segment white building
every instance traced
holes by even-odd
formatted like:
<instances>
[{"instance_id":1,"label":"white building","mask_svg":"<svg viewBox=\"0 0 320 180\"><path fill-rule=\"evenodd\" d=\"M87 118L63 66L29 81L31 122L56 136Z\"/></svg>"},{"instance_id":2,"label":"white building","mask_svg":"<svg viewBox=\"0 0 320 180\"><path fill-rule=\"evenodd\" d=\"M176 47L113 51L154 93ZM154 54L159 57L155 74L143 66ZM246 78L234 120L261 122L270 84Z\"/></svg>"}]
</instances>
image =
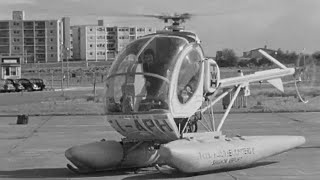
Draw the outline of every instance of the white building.
<instances>
[{"instance_id":1,"label":"white building","mask_svg":"<svg viewBox=\"0 0 320 180\"><path fill-rule=\"evenodd\" d=\"M120 51L130 42L142 36L156 32L156 28L136 27L125 27L109 26L105 26L99 20L99 25L88 25L72 26L72 46L73 59L77 60L90 61L102 61L113 60Z\"/></svg>"},{"instance_id":2,"label":"white building","mask_svg":"<svg viewBox=\"0 0 320 180\"><path fill-rule=\"evenodd\" d=\"M61 61L61 53L64 47L70 47L70 38L69 34L70 22L70 18L64 18L52 20L24 20L24 11L13 11L13 20L0 20L0 56L5 57L15 57L19 56L22 57L22 63L36 63L57 62Z\"/></svg>"}]
</instances>

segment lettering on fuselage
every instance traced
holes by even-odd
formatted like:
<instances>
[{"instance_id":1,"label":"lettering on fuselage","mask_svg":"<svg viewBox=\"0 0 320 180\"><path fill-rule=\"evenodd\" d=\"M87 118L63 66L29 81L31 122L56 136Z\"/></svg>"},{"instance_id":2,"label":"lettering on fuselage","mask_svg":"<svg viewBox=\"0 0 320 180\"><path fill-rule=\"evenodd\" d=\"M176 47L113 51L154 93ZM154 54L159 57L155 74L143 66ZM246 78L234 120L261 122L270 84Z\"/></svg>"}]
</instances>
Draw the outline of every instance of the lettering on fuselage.
<instances>
[{"instance_id":1,"label":"lettering on fuselage","mask_svg":"<svg viewBox=\"0 0 320 180\"><path fill-rule=\"evenodd\" d=\"M229 158L227 158L215 160L212 161L212 165L226 164L230 164L239 162L243 157L234 157L232 158L227 159Z\"/></svg>"},{"instance_id":2,"label":"lettering on fuselage","mask_svg":"<svg viewBox=\"0 0 320 180\"><path fill-rule=\"evenodd\" d=\"M152 119L142 119L142 121L146 128L147 126L148 130L153 131L153 129L155 126L154 121L153 123Z\"/></svg>"},{"instance_id":3,"label":"lettering on fuselage","mask_svg":"<svg viewBox=\"0 0 320 180\"><path fill-rule=\"evenodd\" d=\"M173 131L171 127L167 124L166 120L163 119L161 120L156 119L155 122L158 127L164 132L168 131L172 132ZM160 122L161 121L163 122Z\"/></svg>"},{"instance_id":4,"label":"lettering on fuselage","mask_svg":"<svg viewBox=\"0 0 320 180\"><path fill-rule=\"evenodd\" d=\"M147 132L153 133L154 132L159 132L164 133L173 132L174 130L170 126L167 121L167 116L165 115L145 116L131 115L120 115L122 116L113 117L113 118L109 120L109 122L118 132L123 133L129 133L130 131Z\"/></svg>"},{"instance_id":5,"label":"lettering on fuselage","mask_svg":"<svg viewBox=\"0 0 320 180\"><path fill-rule=\"evenodd\" d=\"M230 163L234 163L238 162L244 157L255 154L255 148L253 147L247 147L243 148L231 149L226 150L222 150L215 152L199 152L199 159L202 160L212 160L212 165L225 164Z\"/></svg>"},{"instance_id":6,"label":"lettering on fuselage","mask_svg":"<svg viewBox=\"0 0 320 180\"><path fill-rule=\"evenodd\" d=\"M140 131L148 131L139 123L138 119L134 119L134 121L135 125L139 132Z\"/></svg>"}]
</instances>

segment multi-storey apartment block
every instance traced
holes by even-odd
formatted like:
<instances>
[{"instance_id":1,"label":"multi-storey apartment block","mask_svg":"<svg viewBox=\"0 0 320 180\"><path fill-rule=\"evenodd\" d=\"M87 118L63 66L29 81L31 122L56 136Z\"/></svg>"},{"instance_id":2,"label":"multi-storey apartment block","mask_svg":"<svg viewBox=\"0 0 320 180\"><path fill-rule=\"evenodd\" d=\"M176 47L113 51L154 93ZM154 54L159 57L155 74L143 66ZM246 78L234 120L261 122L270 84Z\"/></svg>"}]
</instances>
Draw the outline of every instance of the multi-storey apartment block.
<instances>
[{"instance_id":1,"label":"multi-storey apartment block","mask_svg":"<svg viewBox=\"0 0 320 180\"><path fill-rule=\"evenodd\" d=\"M100 25L91 25L75 26L71 27L72 31L72 35L73 53L73 58L75 59L89 61L102 61L113 60L116 56L127 44L136 39L142 36L156 32L156 28L134 27L128 27L106 26L102 25L100 21Z\"/></svg>"},{"instance_id":2,"label":"multi-storey apartment block","mask_svg":"<svg viewBox=\"0 0 320 180\"><path fill-rule=\"evenodd\" d=\"M16 19L10 20L4 20L0 21L0 56L18 56L22 57L23 63L33 63L37 62L41 63L48 62L56 62L60 61L64 57L62 53L64 49L70 48L70 18L64 18L56 20L25 20L20 16L12 15Z\"/></svg>"},{"instance_id":3,"label":"multi-storey apartment block","mask_svg":"<svg viewBox=\"0 0 320 180\"><path fill-rule=\"evenodd\" d=\"M73 48L73 59L79 60L94 61L98 61L110 59L114 58L116 54L116 31L115 27L93 26L89 26L85 25L83 26L74 26L70 29L72 29L72 33L73 41L72 40Z\"/></svg>"}]
</instances>

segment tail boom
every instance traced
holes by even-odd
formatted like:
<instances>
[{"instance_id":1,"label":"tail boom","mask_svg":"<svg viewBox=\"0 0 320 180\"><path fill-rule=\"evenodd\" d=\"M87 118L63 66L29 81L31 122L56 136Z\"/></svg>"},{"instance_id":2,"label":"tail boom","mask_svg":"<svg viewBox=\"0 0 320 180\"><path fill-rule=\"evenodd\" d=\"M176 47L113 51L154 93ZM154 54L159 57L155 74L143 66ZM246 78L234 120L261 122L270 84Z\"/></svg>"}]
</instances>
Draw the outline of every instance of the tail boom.
<instances>
[{"instance_id":1,"label":"tail boom","mask_svg":"<svg viewBox=\"0 0 320 180\"><path fill-rule=\"evenodd\" d=\"M249 83L254 82L262 81L266 80L270 80L275 79L294 74L295 70L294 68L286 68L284 69L274 69L256 72L257 73L242 76L229 78L223 79L220 80L220 86L221 88L235 86L241 84Z\"/></svg>"}]
</instances>

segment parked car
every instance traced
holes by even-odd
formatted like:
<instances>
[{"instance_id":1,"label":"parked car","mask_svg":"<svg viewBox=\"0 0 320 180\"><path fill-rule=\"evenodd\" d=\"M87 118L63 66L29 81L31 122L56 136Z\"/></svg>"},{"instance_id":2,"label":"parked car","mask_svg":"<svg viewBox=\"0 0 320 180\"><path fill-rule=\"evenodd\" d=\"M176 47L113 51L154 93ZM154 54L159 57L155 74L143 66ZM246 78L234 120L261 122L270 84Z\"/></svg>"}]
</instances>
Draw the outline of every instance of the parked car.
<instances>
[{"instance_id":1,"label":"parked car","mask_svg":"<svg viewBox=\"0 0 320 180\"><path fill-rule=\"evenodd\" d=\"M32 83L33 82L29 82L31 81L27 79L18 79L17 81L24 86L24 89L28 91L35 91L40 89L37 85Z\"/></svg>"},{"instance_id":2,"label":"parked car","mask_svg":"<svg viewBox=\"0 0 320 180\"><path fill-rule=\"evenodd\" d=\"M8 83L13 84L14 87L16 92L19 92L24 90L25 89L23 85L20 83L19 83L17 79L6 79Z\"/></svg>"},{"instance_id":3,"label":"parked car","mask_svg":"<svg viewBox=\"0 0 320 180\"><path fill-rule=\"evenodd\" d=\"M29 80L34 84L35 84L39 87L41 91L46 88L44 87L46 86L43 80L41 79L33 78Z\"/></svg>"},{"instance_id":4,"label":"parked car","mask_svg":"<svg viewBox=\"0 0 320 180\"><path fill-rule=\"evenodd\" d=\"M0 80L0 91L3 92L14 92L15 90L15 89L14 85L5 79L6 80Z\"/></svg>"}]
</instances>

